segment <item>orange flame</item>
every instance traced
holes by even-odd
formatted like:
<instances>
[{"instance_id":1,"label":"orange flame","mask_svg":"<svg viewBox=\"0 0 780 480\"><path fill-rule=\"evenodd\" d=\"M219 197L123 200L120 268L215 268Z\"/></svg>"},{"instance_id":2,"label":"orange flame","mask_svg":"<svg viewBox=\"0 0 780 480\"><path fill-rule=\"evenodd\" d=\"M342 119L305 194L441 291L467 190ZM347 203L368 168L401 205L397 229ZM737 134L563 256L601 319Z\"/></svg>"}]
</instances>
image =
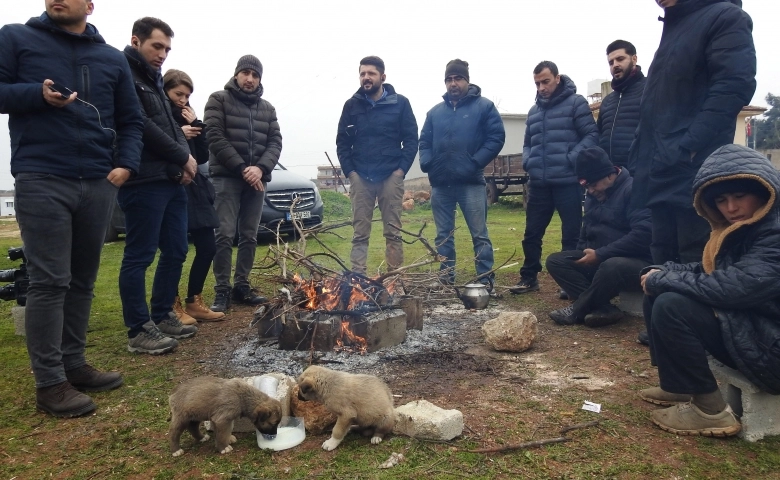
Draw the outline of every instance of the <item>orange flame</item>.
<instances>
[{"instance_id":1,"label":"orange flame","mask_svg":"<svg viewBox=\"0 0 780 480\"><path fill-rule=\"evenodd\" d=\"M338 350L339 349L345 349L342 339L347 338L352 346L358 353L365 354L367 351L367 343L365 339L357 335L353 332L351 330L349 321L341 321L341 337L336 340Z\"/></svg>"}]
</instances>

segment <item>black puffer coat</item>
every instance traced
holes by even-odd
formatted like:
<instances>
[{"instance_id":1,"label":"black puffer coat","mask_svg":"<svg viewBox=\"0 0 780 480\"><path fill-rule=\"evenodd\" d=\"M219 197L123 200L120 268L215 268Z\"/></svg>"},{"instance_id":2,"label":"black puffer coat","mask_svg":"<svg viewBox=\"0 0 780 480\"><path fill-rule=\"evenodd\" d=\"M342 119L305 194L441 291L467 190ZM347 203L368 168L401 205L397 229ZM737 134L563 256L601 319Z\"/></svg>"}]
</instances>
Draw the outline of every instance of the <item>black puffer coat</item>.
<instances>
[{"instance_id":1,"label":"black puffer coat","mask_svg":"<svg viewBox=\"0 0 780 480\"><path fill-rule=\"evenodd\" d=\"M134 78L136 92L139 98L144 118L143 149L138 173L124 184L128 186L155 181L170 181L169 170L171 164L181 167L187 163L190 154L186 139L180 127L173 118L167 97L163 91L158 77L159 73L148 64L134 48L126 46L124 52Z\"/></svg>"},{"instance_id":2,"label":"black puffer coat","mask_svg":"<svg viewBox=\"0 0 780 480\"><path fill-rule=\"evenodd\" d=\"M215 190L209 178L202 174L199 168L196 175L191 183L185 186L188 200L188 231L204 228L219 228L219 219L213 206L215 199ZM209 157L208 145L205 131L201 131L201 134L187 141L191 152L199 165L206 163ZM190 125L182 115L182 109L170 101L170 106L175 120L181 126Z\"/></svg>"},{"instance_id":3,"label":"black puffer coat","mask_svg":"<svg viewBox=\"0 0 780 480\"><path fill-rule=\"evenodd\" d=\"M735 2L727 0L680 0L677 5L666 9L662 37L650 68L642 100L638 136L630 151L629 166L637 181L632 202L641 206L668 205L690 209L693 179L702 163L717 147L734 142L737 114L752 98L755 91L756 57L752 36L752 20Z\"/></svg>"},{"instance_id":4,"label":"black puffer coat","mask_svg":"<svg viewBox=\"0 0 780 480\"><path fill-rule=\"evenodd\" d=\"M639 124L640 112L640 104L646 80L638 65L632 74L622 82L612 81L613 91L603 101L600 107L597 123L599 134L599 146L606 151L615 166L627 166L629 150Z\"/></svg>"},{"instance_id":5,"label":"black puffer coat","mask_svg":"<svg viewBox=\"0 0 780 480\"><path fill-rule=\"evenodd\" d=\"M633 181L628 170L623 167L611 188L606 191L606 200L600 203L594 196L587 194L585 201L585 213L583 219L581 233L577 249L581 250L587 248L594 249L598 258L601 262L614 257L627 257L643 259L650 262L652 258L650 252L651 230L651 215L649 209L635 209L630 207L630 198L633 185Z\"/></svg>"},{"instance_id":6,"label":"black puffer coat","mask_svg":"<svg viewBox=\"0 0 780 480\"><path fill-rule=\"evenodd\" d=\"M666 292L676 292L712 307L719 319L724 343L730 355L742 373L762 390L775 395L780 394L780 277L780 206L777 201L780 190L780 174L765 157L746 147L727 144L715 151L703 164L694 181L695 196L694 205L701 216L708 220L712 227L711 238L705 248L703 262L684 265L670 263L664 264L664 270L647 277L646 288L654 295ZM751 178L760 183L771 192L769 201L749 220L731 224L717 211L703 203L701 192L712 183L734 178Z\"/></svg>"},{"instance_id":7,"label":"black puffer coat","mask_svg":"<svg viewBox=\"0 0 780 480\"><path fill-rule=\"evenodd\" d=\"M523 167L529 174L532 184L537 186L572 185L579 184L575 171L575 162L580 151L586 148L595 147L598 141L598 130L588 103L581 95L576 94L577 88L573 81L566 75L561 75L561 82L551 97L547 99L537 96L536 103L528 112L523 149Z\"/></svg>"},{"instance_id":8,"label":"black puffer coat","mask_svg":"<svg viewBox=\"0 0 780 480\"><path fill-rule=\"evenodd\" d=\"M271 179L272 172L279 160L282 148L282 139L275 109L270 103L262 98L263 88L262 83L256 92L249 94L243 92L237 85L233 77L227 83L224 90L215 92L208 99L204 115L204 121L207 125L206 136L210 149L209 169L211 176L228 176L240 178L244 166L258 166L263 172L262 181L268 183Z\"/></svg>"}]
</instances>

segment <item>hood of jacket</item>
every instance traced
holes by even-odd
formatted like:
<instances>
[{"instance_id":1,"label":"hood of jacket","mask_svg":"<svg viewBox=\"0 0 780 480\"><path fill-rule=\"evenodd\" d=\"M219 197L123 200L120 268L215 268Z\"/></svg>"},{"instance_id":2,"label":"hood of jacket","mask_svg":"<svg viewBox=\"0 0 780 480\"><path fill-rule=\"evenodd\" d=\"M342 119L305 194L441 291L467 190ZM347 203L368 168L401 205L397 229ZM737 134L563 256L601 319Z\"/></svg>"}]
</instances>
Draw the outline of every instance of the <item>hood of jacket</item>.
<instances>
[{"instance_id":1,"label":"hood of jacket","mask_svg":"<svg viewBox=\"0 0 780 480\"><path fill-rule=\"evenodd\" d=\"M63 29L60 27L44 12L40 17L32 17L25 24L30 27L42 30L56 31L57 33L87 40L97 43L106 43L103 37L99 33L97 29L94 25L87 23L85 31L80 34L73 33Z\"/></svg>"},{"instance_id":2,"label":"hood of jacket","mask_svg":"<svg viewBox=\"0 0 780 480\"><path fill-rule=\"evenodd\" d=\"M260 83L258 89L251 93L244 92L237 84L235 77L231 77L231 79L225 84L224 89L243 103L247 105L251 105L257 103L263 95L264 89L262 83Z\"/></svg>"},{"instance_id":3,"label":"hood of jacket","mask_svg":"<svg viewBox=\"0 0 780 480\"><path fill-rule=\"evenodd\" d=\"M664 10L664 17L659 17L659 20L666 22L675 20L686 16L710 5L718 3L731 3L741 8L742 4L742 0L679 0L675 6L666 8Z\"/></svg>"},{"instance_id":4,"label":"hood of jacket","mask_svg":"<svg viewBox=\"0 0 780 480\"><path fill-rule=\"evenodd\" d=\"M555 92L551 96L550 98L543 98L537 93L535 101L539 108L546 109L556 105L560 103L569 96L576 94L577 88L572 79L566 75L560 75L561 80L559 85Z\"/></svg>"},{"instance_id":5,"label":"hood of jacket","mask_svg":"<svg viewBox=\"0 0 780 480\"><path fill-rule=\"evenodd\" d=\"M756 151L743 146L730 144L719 148L705 160L696 176L693 184L694 206L698 214L710 222L712 233L703 253L703 267L708 274L714 269L716 257L727 238L739 230L758 223L770 216L778 214L777 196L780 191L780 173L767 158ZM716 183L734 179L750 179L755 180L770 192L769 201L749 219L732 224L725 219L718 209L714 209L704 202L702 193L704 189Z\"/></svg>"},{"instance_id":6,"label":"hood of jacket","mask_svg":"<svg viewBox=\"0 0 780 480\"><path fill-rule=\"evenodd\" d=\"M457 103L461 105L474 100L476 98L481 97L481 88L474 84L469 84L467 95ZM445 92L442 96L447 106L452 107L452 104L449 99L448 93Z\"/></svg>"}]
</instances>

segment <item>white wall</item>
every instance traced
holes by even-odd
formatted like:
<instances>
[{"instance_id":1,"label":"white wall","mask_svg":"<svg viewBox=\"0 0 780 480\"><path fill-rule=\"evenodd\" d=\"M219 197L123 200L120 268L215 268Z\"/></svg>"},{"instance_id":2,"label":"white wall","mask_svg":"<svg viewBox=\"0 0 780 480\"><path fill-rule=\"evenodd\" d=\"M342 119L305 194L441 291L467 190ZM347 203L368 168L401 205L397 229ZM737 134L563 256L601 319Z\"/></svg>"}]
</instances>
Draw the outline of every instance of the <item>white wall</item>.
<instances>
[{"instance_id":1,"label":"white wall","mask_svg":"<svg viewBox=\"0 0 780 480\"><path fill-rule=\"evenodd\" d=\"M9 216L15 216L14 201L14 196L2 196L0 199L0 216L4 217Z\"/></svg>"}]
</instances>

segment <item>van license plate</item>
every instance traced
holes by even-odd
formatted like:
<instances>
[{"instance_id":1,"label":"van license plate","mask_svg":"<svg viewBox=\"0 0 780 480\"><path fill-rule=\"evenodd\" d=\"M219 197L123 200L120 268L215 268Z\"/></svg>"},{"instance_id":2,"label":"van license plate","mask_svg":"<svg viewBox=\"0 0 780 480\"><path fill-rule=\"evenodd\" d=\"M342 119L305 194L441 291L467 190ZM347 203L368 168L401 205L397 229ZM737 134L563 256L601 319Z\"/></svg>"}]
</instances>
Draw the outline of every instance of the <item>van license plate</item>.
<instances>
[{"instance_id":1,"label":"van license plate","mask_svg":"<svg viewBox=\"0 0 780 480\"><path fill-rule=\"evenodd\" d=\"M288 212L287 211L285 215L287 220L289 221L293 219L304 219L311 218L311 211L298 211L292 213Z\"/></svg>"}]
</instances>

